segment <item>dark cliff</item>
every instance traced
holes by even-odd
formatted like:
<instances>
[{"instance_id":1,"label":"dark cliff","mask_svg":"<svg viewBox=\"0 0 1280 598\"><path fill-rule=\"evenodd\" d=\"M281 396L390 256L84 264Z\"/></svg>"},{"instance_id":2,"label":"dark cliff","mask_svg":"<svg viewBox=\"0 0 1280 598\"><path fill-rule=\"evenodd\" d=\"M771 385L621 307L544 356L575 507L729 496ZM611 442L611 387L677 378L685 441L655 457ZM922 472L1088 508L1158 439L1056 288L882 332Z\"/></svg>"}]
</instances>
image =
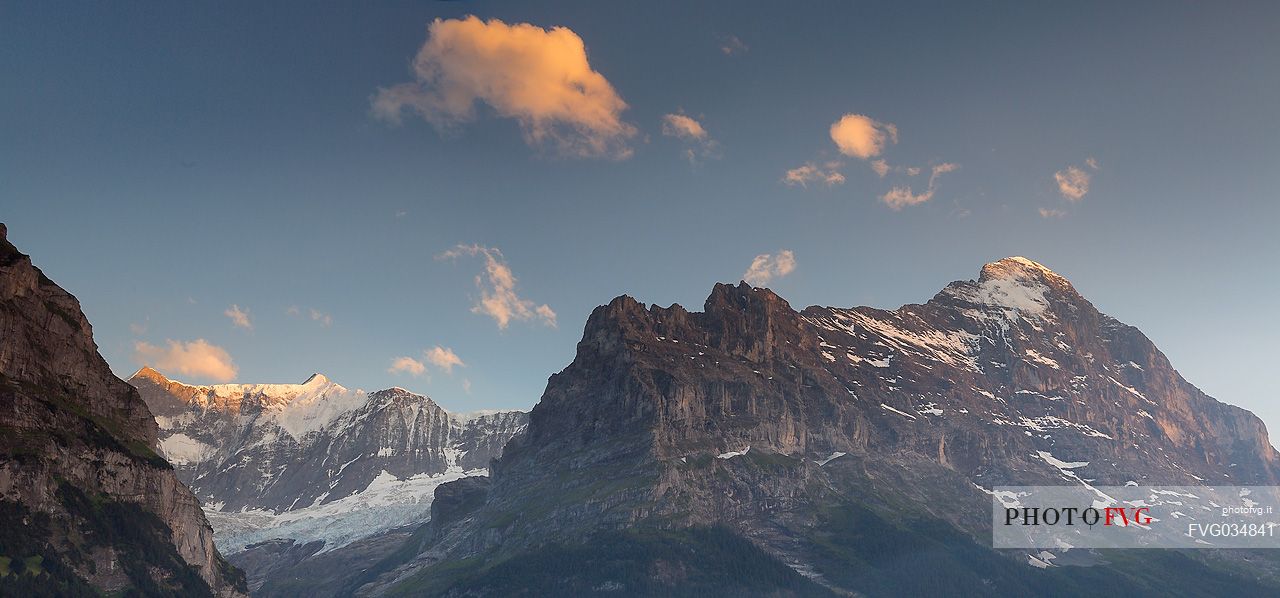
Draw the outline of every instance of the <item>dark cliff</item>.
<instances>
[{"instance_id":1,"label":"dark cliff","mask_svg":"<svg viewBox=\"0 0 1280 598\"><path fill-rule=\"evenodd\" d=\"M72 596L87 591L118 592L131 590L150 595L241 595L243 578L220 557L213 544L213 534L193 494L178 480L169 464L154 452L158 427L134 389L114 376L94 345L91 328L74 297L52 282L9 242L0 224L0 515L4 532L0 556L27 562L27 573L0 579L0 591L29 583L15 592Z\"/></svg>"}]
</instances>

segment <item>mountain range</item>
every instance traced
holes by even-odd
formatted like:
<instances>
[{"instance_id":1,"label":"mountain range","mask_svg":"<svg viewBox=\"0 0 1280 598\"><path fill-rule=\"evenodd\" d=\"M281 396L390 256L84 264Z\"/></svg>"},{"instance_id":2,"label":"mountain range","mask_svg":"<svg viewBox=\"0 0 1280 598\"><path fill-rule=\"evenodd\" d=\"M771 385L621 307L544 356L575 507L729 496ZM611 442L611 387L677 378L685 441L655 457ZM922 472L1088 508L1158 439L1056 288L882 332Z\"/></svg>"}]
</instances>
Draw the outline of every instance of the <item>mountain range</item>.
<instances>
[{"instance_id":1,"label":"mountain range","mask_svg":"<svg viewBox=\"0 0 1280 598\"><path fill-rule=\"evenodd\" d=\"M976 279L950 283L927 302L895 309L810 307L798 311L768 288L716 284L700 311L646 305L622 295L591 313L571 364L551 377L533 411L450 415L428 398L397 388L367 393L347 389L318 374L301 384L200 386L176 382L145 366L125 384L106 368L77 303L6 242L0 243L0 427L0 562L8 573L0 583L45 594L139 591L146 594L299 596L716 595L754 596L1055 595L1203 596L1280 594L1280 560L1264 550L993 550L991 515L999 486L1276 485L1280 460L1257 416L1209 397L1183 378L1142 332L1100 312L1065 278L1033 260L1013 256L984 265Z\"/></svg>"},{"instance_id":2,"label":"mountain range","mask_svg":"<svg viewBox=\"0 0 1280 598\"><path fill-rule=\"evenodd\" d=\"M486 475L489 462L501 454L503 445L527 426L527 412L489 411L457 415L448 413L429 398L398 387L372 392L348 389L316 373L301 384L242 384L192 385L170 380L152 368L143 367L129 378L159 423L159 452L173 465L178 476L199 497L214 528L218 545L233 562L249 571L249 587L253 590L313 555L341 549L355 542L425 521L436 486L465 476Z\"/></svg>"}]
</instances>

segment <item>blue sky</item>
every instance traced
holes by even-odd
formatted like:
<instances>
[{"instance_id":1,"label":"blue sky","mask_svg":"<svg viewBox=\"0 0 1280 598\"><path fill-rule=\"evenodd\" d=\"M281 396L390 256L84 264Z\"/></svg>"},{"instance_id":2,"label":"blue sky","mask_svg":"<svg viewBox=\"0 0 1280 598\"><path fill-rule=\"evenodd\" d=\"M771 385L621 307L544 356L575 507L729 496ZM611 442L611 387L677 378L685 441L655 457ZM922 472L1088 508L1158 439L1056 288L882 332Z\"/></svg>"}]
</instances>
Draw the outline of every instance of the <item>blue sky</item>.
<instances>
[{"instance_id":1,"label":"blue sky","mask_svg":"<svg viewBox=\"0 0 1280 598\"><path fill-rule=\"evenodd\" d=\"M794 305L879 306L925 301L951 280L974 278L984 261L1025 254L1061 273L1100 309L1147 332L1189 381L1280 426L1275 359L1280 160L1279 4L1236 4L1228 11L1207 3L812 3L782 11L776 3L413 2L332 4L231 2L195 7L143 2L112 6L43 2L0 5L0 214L14 242L83 303L104 354L121 376L133 372L141 355L195 360L189 380L300 381L317 370L350 387L406 386L454 410L531 406L551 374L569 363L589 310L624 292L651 303L700 306L715 281L739 281L757 255L795 257L767 283ZM518 68L485 53L475 31L551 59ZM435 78L415 78L413 60L437 32L440 46L425 54ZM550 107L519 96L530 83L566 96ZM863 116L842 147L830 131L845 114ZM374 105L387 89L402 89L397 120ZM586 74L558 34L557 25L582 42ZM584 95L555 81L558 69L587 78ZM438 346L465 364L442 368L423 353ZM889 205L884 196L909 185L915 205ZM475 309L486 295L511 318L502 327L494 309ZM812 165L806 184L787 184L787 172ZM704 134L673 125L667 114L692 118ZM423 364L396 372L387 371L399 356ZM230 307L246 312L252 329L235 326ZM478 30L459 26L467 15L479 16ZM469 114L444 98L472 100ZM458 77L488 69L476 82ZM609 151L584 151L595 140Z\"/></svg>"}]
</instances>

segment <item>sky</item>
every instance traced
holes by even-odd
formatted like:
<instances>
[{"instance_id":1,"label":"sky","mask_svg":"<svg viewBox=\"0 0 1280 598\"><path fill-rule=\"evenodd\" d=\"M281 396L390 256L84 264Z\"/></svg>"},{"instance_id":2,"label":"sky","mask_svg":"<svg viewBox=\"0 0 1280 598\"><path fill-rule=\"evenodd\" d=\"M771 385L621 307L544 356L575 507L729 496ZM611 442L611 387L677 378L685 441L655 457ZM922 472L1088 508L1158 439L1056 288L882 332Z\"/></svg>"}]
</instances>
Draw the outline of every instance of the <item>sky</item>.
<instances>
[{"instance_id":1,"label":"sky","mask_svg":"<svg viewBox=\"0 0 1280 598\"><path fill-rule=\"evenodd\" d=\"M1017 254L1039 261L1065 276L1101 310L1146 332L1188 380L1223 401L1247 407L1280 429L1278 392L1280 167L1280 3L1133 2L1101 3L812 2L797 6L758 2L259 2L86 4L51 2L0 4L0 214L12 241L83 304L102 352L121 377L146 362L185 382L301 382L315 371L351 388L402 386L428 395L451 411L532 406L552 374L570 363L590 310L621 294L699 309L715 282L745 280L774 289L794 305L895 307L925 301L951 281L975 278L983 263Z\"/></svg>"}]
</instances>

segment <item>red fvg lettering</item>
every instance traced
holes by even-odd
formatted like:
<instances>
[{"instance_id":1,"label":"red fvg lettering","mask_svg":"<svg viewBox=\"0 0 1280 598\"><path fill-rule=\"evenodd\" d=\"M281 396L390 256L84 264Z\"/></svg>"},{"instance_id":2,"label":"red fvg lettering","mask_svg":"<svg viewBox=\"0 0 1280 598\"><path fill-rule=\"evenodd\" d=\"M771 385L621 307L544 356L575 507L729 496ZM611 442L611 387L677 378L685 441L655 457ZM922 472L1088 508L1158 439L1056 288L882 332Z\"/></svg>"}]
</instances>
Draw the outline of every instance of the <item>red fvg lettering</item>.
<instances>
[{"instance_id":1,"label":"red fvg lettering","mask_svg":"<svg viewBox=\"0 0 1280 598\"><path fill-rule=\"evenodd\" d=\"M1114 518L1118 516L1122 526L1128 526L1131 522L1135 524L1142 525L1150 524L1152 520L1149 514L1149 507L1143 507L1131 509L1133 516L1130 520L1129 513L1130 510L1122 507L1107 507L1104 512L1105 514L1105 521L1104 525L1109 526L1113 525Z\"/></svg>"}]
</instances>

